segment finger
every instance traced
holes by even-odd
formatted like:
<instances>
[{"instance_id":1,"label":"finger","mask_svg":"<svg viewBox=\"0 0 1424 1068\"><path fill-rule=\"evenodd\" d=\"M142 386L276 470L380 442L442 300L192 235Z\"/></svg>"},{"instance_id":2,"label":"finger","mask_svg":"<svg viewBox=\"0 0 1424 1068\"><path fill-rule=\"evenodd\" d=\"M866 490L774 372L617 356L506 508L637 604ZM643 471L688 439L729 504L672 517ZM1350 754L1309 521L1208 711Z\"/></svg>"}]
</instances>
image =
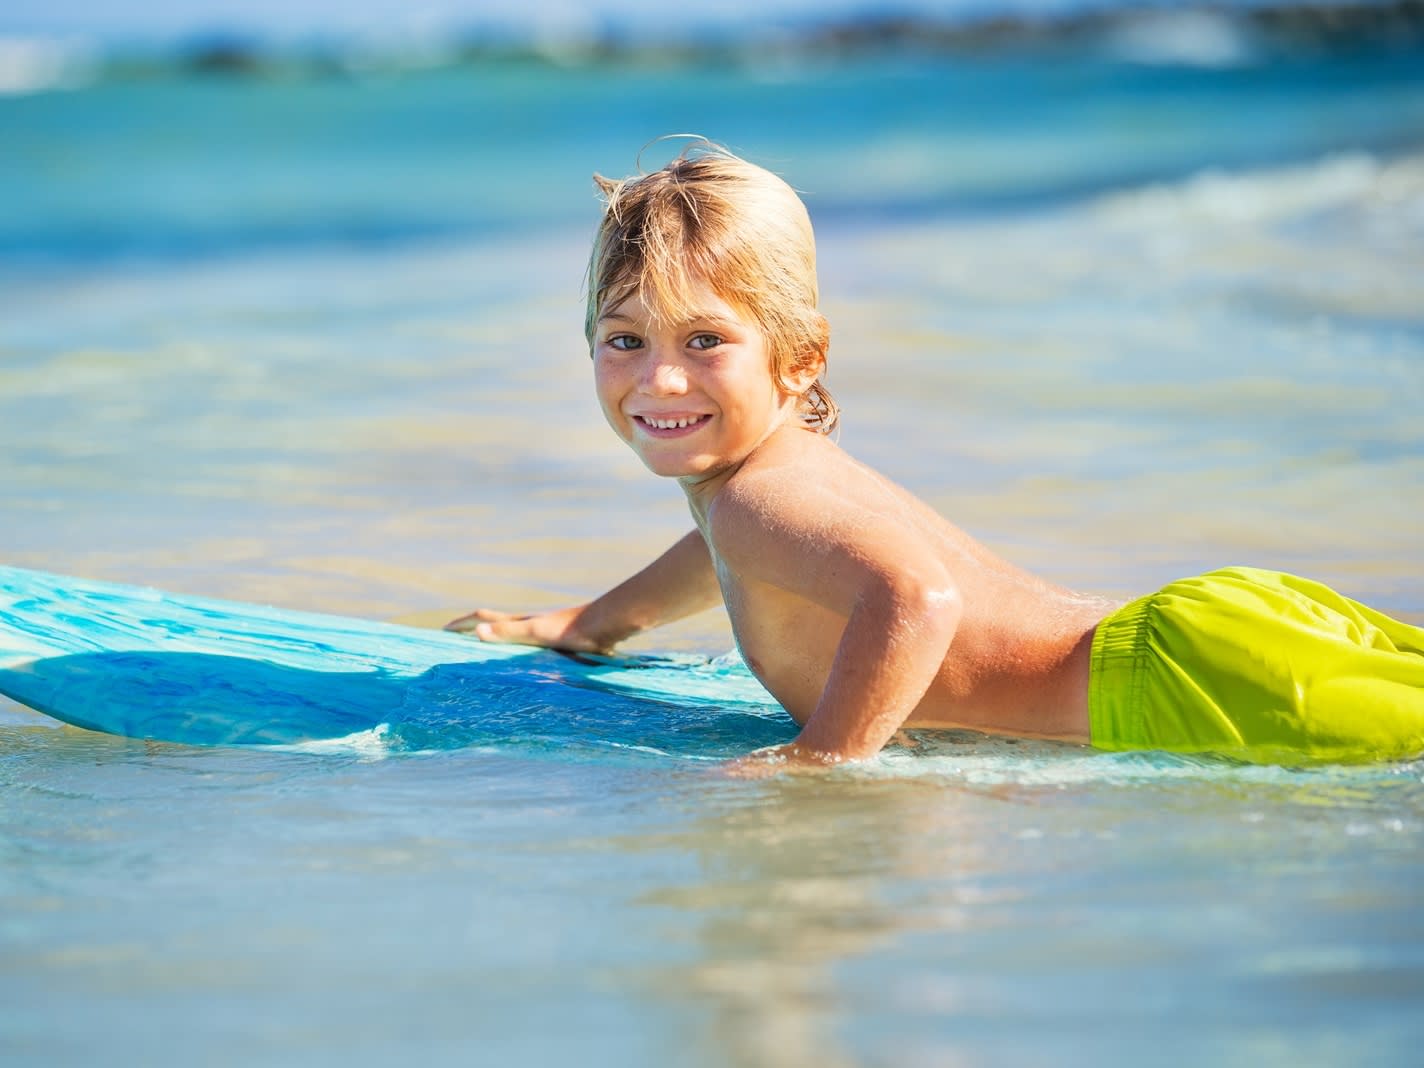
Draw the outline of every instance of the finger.
<instances>
[{"instance_id":1,"label":"finger","mask_svg":"<svg viewBox=\"0 0 1424 1068\"><path fill-rule=\"evenodd\" d=\"M444 629L465 633L475 630L477 623L485 621L497 621L528 618L528 616L482 608L451 621L445 625Z\"/></svg>"},{"instance_id":2,"label":"finger","mask_svg":"<svg viewBox=\"0 0 1424 1068\"><path fill-rule=\"evenodd\" d=\"M470 616L483 620L491 621L504 620L519 620L531 618L530 613L516 613L484 608L478 608Z\"/></svg>"},{"instance_id":3,"label":"finger","mask_svg":"<svg viewBox=\"0 0 1424 1068\"><path fill-rule=\"evenodd\" d=\"M488 642L539 645L550 644L547 639L539 635L527 617L511 617L492 621L483 620L475 622L472 629L474 634L482 641Z\"/></svg>"}]
</instances>

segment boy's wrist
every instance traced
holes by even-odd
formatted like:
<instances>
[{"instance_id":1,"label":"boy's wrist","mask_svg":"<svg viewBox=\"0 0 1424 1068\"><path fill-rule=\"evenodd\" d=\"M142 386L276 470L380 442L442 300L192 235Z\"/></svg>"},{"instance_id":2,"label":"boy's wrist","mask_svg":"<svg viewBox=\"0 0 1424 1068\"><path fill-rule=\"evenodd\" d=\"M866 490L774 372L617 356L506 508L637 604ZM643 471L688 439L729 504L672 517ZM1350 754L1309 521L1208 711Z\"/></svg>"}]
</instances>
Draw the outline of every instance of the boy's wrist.
<instances>
[{"instance_id":1,"label":"boy's wrist","mask_svg":"<svg viewBox=\"0 0 1424 1068\"><path fill-rule=\"evenodd\" d=\"M576 609L569 627L580 642L600 651L608 651L646 628L613 617L594 600Z\"/></svg>"}]
</instances>

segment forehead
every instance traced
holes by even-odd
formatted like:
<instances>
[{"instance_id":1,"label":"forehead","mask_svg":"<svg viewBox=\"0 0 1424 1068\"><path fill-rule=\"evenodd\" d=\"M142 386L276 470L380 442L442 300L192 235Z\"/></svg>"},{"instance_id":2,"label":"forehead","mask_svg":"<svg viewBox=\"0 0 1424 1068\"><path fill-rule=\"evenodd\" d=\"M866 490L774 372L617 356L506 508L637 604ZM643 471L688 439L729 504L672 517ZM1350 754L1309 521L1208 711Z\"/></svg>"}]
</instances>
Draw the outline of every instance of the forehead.
<instances>
[{"instance_id":1,"label":"forehead","mask_svg":"<svg viewBox=\"0 0 1424 1068\"><path fill-rule=\"evenodd\" d=\"M708 284L689 280L688 292L675 294L659 293L647 285L612 295L599 312L599 321L614 319L624 321L676 326L694 322L715 321L752 325L748 317L724 299Z\"/></svg>"}]
</instances>

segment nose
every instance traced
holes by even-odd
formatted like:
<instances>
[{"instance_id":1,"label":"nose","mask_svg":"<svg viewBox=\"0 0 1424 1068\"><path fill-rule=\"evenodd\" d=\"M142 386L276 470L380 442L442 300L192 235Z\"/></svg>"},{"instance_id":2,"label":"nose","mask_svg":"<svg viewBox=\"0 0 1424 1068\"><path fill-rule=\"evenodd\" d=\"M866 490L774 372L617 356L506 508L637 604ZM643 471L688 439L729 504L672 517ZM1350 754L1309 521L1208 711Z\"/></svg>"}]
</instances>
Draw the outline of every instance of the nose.
<instances>
[{"instance_id":1,"label":"nose","mask_svg":"<svg viewBox=\"0 0 1424 1068\"><path fill-rule=\"evenodd\" d=\"M640 392L656 396L674 396L687 392L687 379L685 367L679 360L672 358L660 347L650 347L640 369L638 387Z\"/></svg>"}]
</instances>

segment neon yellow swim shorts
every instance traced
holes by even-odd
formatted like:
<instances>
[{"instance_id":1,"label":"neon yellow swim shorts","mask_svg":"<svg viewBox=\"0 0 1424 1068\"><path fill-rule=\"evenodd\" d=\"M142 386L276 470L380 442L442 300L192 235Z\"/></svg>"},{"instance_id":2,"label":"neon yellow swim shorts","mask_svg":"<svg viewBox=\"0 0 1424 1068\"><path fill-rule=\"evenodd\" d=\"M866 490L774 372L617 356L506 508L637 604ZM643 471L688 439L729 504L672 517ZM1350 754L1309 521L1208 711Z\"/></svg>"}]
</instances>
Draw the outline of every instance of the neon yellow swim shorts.
<instances>
[{"instance_id":1,"label":"neon yellow swim shorts","mask_svg":"<svg viewBox=\"0 0 1424 1068\"><path fill-rule=\"evenodd\" d=\"M1309 580L1270 571L1235 566L1171 584L1118 610L1099 625L1092 644L1089 694L1091 744L1109 750L1147 749L1218 753L1259 763L1352 762L1411 758L1424 754L1424 628L1404 624Z\"/></svg>"}]
</instances>

